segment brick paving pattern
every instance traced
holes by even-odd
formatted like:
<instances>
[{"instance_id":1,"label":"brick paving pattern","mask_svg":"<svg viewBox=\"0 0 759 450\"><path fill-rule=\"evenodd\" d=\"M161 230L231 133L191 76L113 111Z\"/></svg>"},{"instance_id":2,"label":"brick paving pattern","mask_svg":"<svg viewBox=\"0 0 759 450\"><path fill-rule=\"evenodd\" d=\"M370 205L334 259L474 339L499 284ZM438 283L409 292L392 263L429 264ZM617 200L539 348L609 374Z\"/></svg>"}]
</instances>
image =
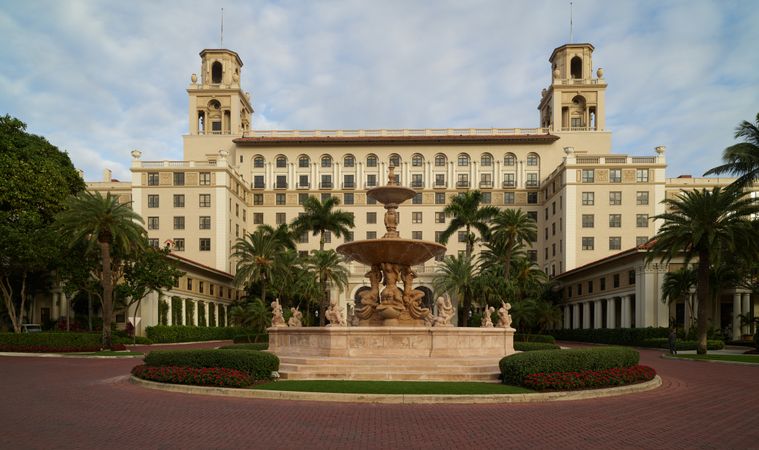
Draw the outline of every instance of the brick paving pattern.
<instances>
[{"instance_id":1,"label":"brick paving pattern","mask_svg":"<svg viewBox=\"0 0 759 450\"><path fill-rule=\"evenodd\" d=\"M562 448L692 448L759 449L759 367L663 360L658 351L641 350L641 362L655 368L665 381L661 389L615 398L547 403L488 405L378 405L262 400L190 395L149 390L127 383L126 376L139 359L112 360L9 357L0 357L0 449L60 448L217 448L221 449L264 448L396 449L401 448Z\"/></svg>"}]
</instances>

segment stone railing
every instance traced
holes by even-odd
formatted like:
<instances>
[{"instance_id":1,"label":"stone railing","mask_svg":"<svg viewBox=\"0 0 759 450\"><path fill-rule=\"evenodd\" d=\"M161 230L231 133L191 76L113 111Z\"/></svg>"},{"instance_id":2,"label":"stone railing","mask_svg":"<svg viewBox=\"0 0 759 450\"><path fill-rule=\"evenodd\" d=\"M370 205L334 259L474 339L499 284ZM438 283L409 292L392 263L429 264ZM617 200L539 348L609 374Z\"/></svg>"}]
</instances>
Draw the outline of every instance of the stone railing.
<instances>
[{"instance_id":1,"label":"stone railing","mask_svg":"<svg viewBox=\"0 0 759 450\"><path fill-rule=\"evenodd\" d=\"M462 128L426 129L378 129L366 130L362 129L348 130L253 130L244 132L243 137L291 138L296 137L385 137L424 136L489 136L493 135L502 136L548 134L548 128Z\"/></svg>"}]
</instances>

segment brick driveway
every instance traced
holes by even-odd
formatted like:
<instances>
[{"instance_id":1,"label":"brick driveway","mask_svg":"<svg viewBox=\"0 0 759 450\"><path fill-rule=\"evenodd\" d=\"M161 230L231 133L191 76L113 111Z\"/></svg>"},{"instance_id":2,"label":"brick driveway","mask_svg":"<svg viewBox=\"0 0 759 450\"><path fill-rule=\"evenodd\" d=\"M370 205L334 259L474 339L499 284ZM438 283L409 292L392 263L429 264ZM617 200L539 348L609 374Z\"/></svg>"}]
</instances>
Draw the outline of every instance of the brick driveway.
<instances>
[{"instance_id":1,"label":"brick driveway","mask_svg":"<svg viewBox=\"0 0 759 450\"><path fill-rule=\"evenodd\" d=\"M642 363L655 367L665 384L657 390L615 398L535 404L475 405L378 405L259 400L188 395L149 390L128 384L124 377L139 360L112 360L0 357L0 449L41 448L434 448L759 448L759 367L662 360L658 351L641 350Z\"/></svg>"}]
</instances>

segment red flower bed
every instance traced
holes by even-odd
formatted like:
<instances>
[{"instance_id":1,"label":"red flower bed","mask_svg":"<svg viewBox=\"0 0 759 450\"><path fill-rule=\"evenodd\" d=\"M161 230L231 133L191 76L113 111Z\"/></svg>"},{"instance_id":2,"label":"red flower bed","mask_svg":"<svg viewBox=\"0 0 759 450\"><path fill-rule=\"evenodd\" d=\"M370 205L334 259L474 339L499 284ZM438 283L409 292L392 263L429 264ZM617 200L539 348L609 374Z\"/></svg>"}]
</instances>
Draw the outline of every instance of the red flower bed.
<instances>
[{"instance_id":1,"label":"red flower bed","mask_svg":"<svg viewBox=\"0 0 759 450\"><path fill-rule=\"evenodd\" d=\"M85 352L97 352L101 350L100 346L87 345L81 346L69 346L65 345L61 346L51 345L12 344L11 344L0 344L0 352L18 352L41 353L62 353ZM127 350L124 344L113 344L112 350L117 351Z\"/></svg>"},{"instance_id":2,"label":"red flower bed","mask_svg":"<svg viewBox=\"0 0 759 450\"><path fill-rule=\"evenodd\" d=\"M596 371L538 373L527 375L521 384L525 387L539 391L556 391L601 388L626 385L653 379L656 374L655 370L647 366L637 365L632 367L620 368L614 368Z\"/></svg>"},{"instance_id":3,"label":"red flower bed","mask_svg":"<svg viewBox=\"0 0 759 450\"><path fill-rule=\"evenodd\" d=\"M143 365L139 365L132 369L132 373L135 377L158 382L178 384L185 384L207 386L232 387L244 387L252 384L253 380L246 374L238 370L225 368L194 368L188 367L166 366L159 367Z\"/></svg>"}]
</instances>

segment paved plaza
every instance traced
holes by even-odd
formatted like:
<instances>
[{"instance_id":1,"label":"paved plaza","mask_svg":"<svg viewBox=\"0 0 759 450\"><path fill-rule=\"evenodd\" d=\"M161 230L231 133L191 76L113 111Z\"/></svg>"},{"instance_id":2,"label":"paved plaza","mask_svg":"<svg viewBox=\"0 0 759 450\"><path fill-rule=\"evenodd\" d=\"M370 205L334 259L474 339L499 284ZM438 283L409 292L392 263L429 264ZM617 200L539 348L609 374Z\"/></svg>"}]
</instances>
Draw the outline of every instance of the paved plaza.
<instances>
[{"instance_id":1,"label":"paved plaza","mask_svg":"<svg viewBox=\"0 0 759 450\"><path fill-rule=\"evenodd\" d=\"M491 405L382 405L259 400L178 394L145 389L128 383L127 373L140 359L87 359L23 357L0 357L0 389L2 393L0 449L42 448L348 448L534 448L759 448L759 382L759 367L661 359L661 351L641 349L641 363L654 367L663 379L663 386L653 391L621 397L564 402Z\"/></svg>"}]
</instances>

